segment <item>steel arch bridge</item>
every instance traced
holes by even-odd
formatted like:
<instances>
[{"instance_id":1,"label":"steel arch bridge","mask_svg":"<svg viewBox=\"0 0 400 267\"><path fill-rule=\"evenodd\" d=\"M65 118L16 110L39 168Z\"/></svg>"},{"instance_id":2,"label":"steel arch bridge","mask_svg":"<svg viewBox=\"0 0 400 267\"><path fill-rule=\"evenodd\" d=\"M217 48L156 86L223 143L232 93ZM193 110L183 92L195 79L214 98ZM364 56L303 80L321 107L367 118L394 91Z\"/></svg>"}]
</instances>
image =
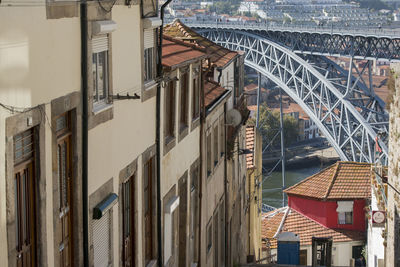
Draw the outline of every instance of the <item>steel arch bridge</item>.
<instances>
[{"instance_id":1,"label":"steel arch bridge","mask_svg":"<svg viewBox=\"0 0 400 267\"><path fill-rule=\"evenodd\" d=\"M400 30L360 28L352 28L344 27L340 28L336 27L324 27L272 25L260 23L248 24L229 22L222 23L208 22L196 23L188 23L193 28L213 30L234 31L245 31L249 33L253 33L266 38L282 45L297 53L330 56L349 56L358 59L400 60Z\"/></svg>"},{"instance_id":2,"label":"steel arch bridge","mask_svg":"<svg viewBox=\"0 0 400 267\"><path fill-rule=\"evenodd\" d=\"M306 53L299 55L274 40L243 30L233 29L197 28L198 32L209 39L230 49L245 51L245 64L259 72L285 91L292 99L300 105L317 126L337 152L342 160L347 160L372 163L376 161L375 152L375 145L376 139L382 150L379 154L379 158L386 163L388 154L387 140L377 138L379 132L388 133L388 115L384 107L384 102L375 95L371 84L367 86L361 74L357 78L353 76L351 66L348 72L327 58ZM371 68L370 62L365 67Z\"/></svg>"}]
</instances>

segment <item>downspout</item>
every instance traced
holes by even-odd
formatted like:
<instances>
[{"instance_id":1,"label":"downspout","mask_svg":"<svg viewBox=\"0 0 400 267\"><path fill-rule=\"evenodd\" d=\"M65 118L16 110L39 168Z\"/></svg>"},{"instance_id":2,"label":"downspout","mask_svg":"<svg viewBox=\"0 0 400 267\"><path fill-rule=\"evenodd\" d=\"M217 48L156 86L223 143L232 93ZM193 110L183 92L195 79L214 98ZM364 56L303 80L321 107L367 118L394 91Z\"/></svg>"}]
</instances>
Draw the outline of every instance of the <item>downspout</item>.
<instances>
[{"instance_id":1,"label":"downspout","mask_svg":"<svg viewBox=\"0 0 400 267\"><path fill-rule=\"evenodd\" d=\"M161 82L157 82L156 101L156 159L157 173L156 171L157 179L157 237L158 265L159 267L163 267L162 260L162 245L161 239L162 235L161 224L161 188L160 190L161 182L161 171L160 140L160 130L161 124L160 120L161 114L160 115L161 106ZM162 47L163 33L164 17L165 7L173 0L168 0L161 6L160 13L161 25L159 29L159 38L157 46L158 57L157 58L157 77L161 78L163 74L162 65Z\"/></svg>"},{"instance_id":2,"label":"downspout","mask_svg":"<svg viewBox=\"0 0 400 267\"><path fill-rule=\"evenodd\" d=\"M219 68L217 69L219 73L217 80L218 78L218 83L221 83L222 69Z\"/></svg>"},{"instance_id":3,"label":"downspout","mask_svg":"<svg viewBox=\"0 0 400 267\"><path fill-rule=\"evenodd\" d=\"M88 32L87 9L87 5L86 0L83 0L80 5L80 16L81 38L81 57L82 101L82 170L82 202L83 224L83 267L89 267L89 263L88 220L88 150L88 78L88 74L87 70L88 66L88 55L87 40Z\"/></svg>"},{"instance_id":4,"label":"downspout","mask_svg":"<svg viewBox=\"0 0 400 267\"><path fill-rule=\"evenodd\" d=\"M227 113L226 102L224 105L224 134L224 149L225 153L224 158L224 181L225 201L225 208L224 206L225 212L225 226L224 224L225 232L225 241L224 239L225 244L224 248L225 252L224 258L225 264L226 267L228 263L228 233L229 235L228 226L228 204L229 198L227 174L227 144L226 139L227 135L226 124L226 111Z\"/></svg>"},{"instance_id":5,"label":"downspout","mask_svg":"<svg viewBox=\"0 0 400 267\"><path fill-rule=\"evenodd\" d=\"M205 81L210 69L210 65L209 63L209 67L205 73L201 72L201 87L200 94L201 92L200 101L200 105L201 109L200 116L200 121L199 154L199 160L200 158L199 167L199 219L198 217L199 222L198 251L198 265L196 266L201 266L201 229L202 223L201 225L202 219L202 192L203 192L202 188L203 182L202 184L203 179L202 174L203 176L203 148L204 126L206 115L204 100L205 96L204 90L205 86Z\"/></svg>"}]
</instances>

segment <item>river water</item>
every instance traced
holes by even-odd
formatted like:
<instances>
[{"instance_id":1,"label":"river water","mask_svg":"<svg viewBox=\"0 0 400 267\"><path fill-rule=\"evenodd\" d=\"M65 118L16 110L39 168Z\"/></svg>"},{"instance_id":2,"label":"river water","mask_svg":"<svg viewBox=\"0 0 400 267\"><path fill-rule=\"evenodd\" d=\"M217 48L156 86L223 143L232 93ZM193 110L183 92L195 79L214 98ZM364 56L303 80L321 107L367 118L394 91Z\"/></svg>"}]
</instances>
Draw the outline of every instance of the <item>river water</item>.
<instances>
[{"instance_id":1,"label":"river water","mask_svg":"<svg viewBox=\"0 0 400 267\"><path fill-rule=\"evenodd\" d=\"M281 192L282 184L282 175L280 171L271 173L273 174L264 180L262 185L263 189L263 203L277 208L282 207L282 190ZM290 170L286 170L285 189L318 172L323 168L327 166L316 165L305 168Z\"/></svg>"}]
</instances>

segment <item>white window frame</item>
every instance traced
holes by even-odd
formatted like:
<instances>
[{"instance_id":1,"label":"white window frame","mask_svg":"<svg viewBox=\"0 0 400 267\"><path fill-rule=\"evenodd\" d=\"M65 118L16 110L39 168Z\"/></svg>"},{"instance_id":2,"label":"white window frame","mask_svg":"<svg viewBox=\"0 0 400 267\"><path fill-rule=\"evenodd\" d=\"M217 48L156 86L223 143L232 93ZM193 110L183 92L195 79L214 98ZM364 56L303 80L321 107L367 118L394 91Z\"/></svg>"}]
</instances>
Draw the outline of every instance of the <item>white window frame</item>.
<instances>
[{"instance_id":1,"label":"white window frame","mask_svg":"<svg viewBox=\"0 0 400 267\"><path fill-rule=\"evenodd\" d=\"M103 109L109 105L109 89L110 91L109 84L109 60L108 35L97 36L93 37L92 42L92 63L93 83L93 110L95 113ZM104 62L103 77L104 75L103 82L104 88L100 88L98 86L99 76L98 65L101 54L104 54ZM99 92L104 89L104 96L101 100L99 97Z\"/></svg>"},{"instance_id":2,"label":"white window frame","mask_svg":"<svg viewBox=\"0 0 400 267\"><path fill-rule=\"evenodd\" d=\"M336 210L338 214L338 224L341 225L349 225L353 224L354 219L353 216L353 208L354 202L352 201L338 201L337 204L338 206ZM351 215L351 222L346 221L347 215L349 216L349 212Z\"/></svg>"},{"instance_id":3,"label":"white window frame","mask_svg":"<svg viewBox=\"0 0 400 267\"><path fill-rule=\"evenodd\" d=\"M143 81L146 87L150 87L151 85L155 84L156 72L156 58L155 39L156 41L155 34L155 30L152 28L148 29L144 29L143 38L144 38L143 43L144 41L143 60ZM151 73L147 76L146 73Z\"/></svg>"},{"instance_id":4,"label":"white window frame","mask_svg":"<svg viewBox=\"0 0 400 267\"><path fill-rule=\"evenodd\" d=\"M179 205L179 196L174 196L168 203L166 206L164 213L164 264L166 264L173 255L174 251L173 249L175 245L174 230L174 226L177 222L174 221L174 212Z\"/></svg>"}]
</instances>

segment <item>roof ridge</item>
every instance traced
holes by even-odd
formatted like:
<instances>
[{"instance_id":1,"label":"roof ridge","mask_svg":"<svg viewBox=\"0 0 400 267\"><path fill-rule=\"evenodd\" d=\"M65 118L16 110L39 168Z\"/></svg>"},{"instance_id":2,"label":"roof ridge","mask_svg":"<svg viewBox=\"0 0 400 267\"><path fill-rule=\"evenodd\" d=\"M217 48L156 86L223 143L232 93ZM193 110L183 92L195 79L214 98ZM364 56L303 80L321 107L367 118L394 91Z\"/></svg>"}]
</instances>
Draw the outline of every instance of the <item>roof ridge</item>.
<instances>
[{"instance_id":1,"label":"roof ridge","mask_svg":"<svg viewBox=\"0 0 400 267\"><path fill-rule=\"evenodd\" d=\"M282 207L282 209L285 209L286 208L285 214L283 216L281 220L281 222L274 235L273 238L276 238L277 236L281 231L283 227L286 220L287 216L289 213L291 209L289 206L285 206L287 207Z\"/></svg>"},{"instance_id":2,"label":"roof ridge","mask_svg":"<svg viewBox=\"0 0 400 267\"><path fill-rule=\"evenodd\" d=\"M328 196L332 189L338 175L339 170L341 162L339 160L336 164L336 167L330 183L330 185L327 190L323 198L325 201L328 197Z\"/></svg>"},{"instance_id":3,"label":"roof ridge","mask_svg":"<svg viewBox=\"0 0 400 267\"><path fill-rule=\"evenodd\" d=\"M333 168L336 163L332 165L331 165L320 171L306 178L290 187L284 190L285 193L288 193L289 190L291 190L296 187L302 184L318 175L330 169L331 168Z\"/></svg>"},{"instance_id":4,"label":"roof ridge","mask_svg":"<svg viewBox=\"0 0 400 267\"><path fill-rule=\"evenodd\" d=\"M181 45L191 48L195 50L198 50L204 53L207 53L206 49L197 45L191 43L185 42L174 37L170 36L166 34L162 36L164 37L163 38L170 41L175 43Z\"/></svg>"}]
</instances>

